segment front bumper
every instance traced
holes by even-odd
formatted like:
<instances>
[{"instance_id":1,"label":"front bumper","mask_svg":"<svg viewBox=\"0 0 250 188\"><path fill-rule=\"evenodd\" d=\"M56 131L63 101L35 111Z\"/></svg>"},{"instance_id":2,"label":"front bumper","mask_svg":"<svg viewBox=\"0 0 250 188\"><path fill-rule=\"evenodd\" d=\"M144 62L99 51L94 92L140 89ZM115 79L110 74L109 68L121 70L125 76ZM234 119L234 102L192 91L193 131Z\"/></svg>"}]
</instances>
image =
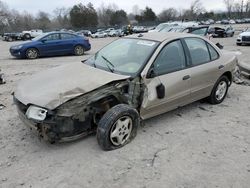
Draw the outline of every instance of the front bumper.
<instances>
[{"instance_id":1,"label":"front bumper","mask_svg":"<svg viewBox=\"0 0 250 188\"><path fill-rule=\"evenodd\" d=\"M21 49L14 49L10 48L10 50L9 50L11 55L18 58L23 58L24 57L23 53Z\"/></svg>"},{"instance_id":2,"label":"front bumper","mask_svg":"<svg viewBox=\"0 0 250 188\"><path fill-rule=\"evenodd\" d=\"M14 97L14 101L17 107L17 109L19 116L21 120L26 126L40 137L47 141L51 143L58 142L66 142L76 140L80 138L84 137L94 132L95 131L93 128L92 123L92 119L88 118L83 122L81 122L77 120L75 120L71 117L60 117L55 114L49 113L45 120L41 122L34 120L30 119L29 120L25 114L28 108L29 107L23 104Z\"/></svg>"}]
</instances>

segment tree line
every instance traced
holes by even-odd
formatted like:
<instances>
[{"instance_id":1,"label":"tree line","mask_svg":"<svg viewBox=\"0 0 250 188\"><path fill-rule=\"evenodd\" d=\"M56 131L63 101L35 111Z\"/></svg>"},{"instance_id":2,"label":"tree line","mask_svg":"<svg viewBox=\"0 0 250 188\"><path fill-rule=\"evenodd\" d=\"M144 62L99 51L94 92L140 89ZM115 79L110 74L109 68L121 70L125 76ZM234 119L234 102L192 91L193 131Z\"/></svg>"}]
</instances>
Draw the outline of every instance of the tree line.
<instances>
[{"instance_id":1,"label":"tree line","mask_svg":"<svg viewBox=\"0 0 250 188\"><path fill-rule=\"evenodd\" d=\"M51 13L40 11L35 15L25 11L21 13L8 7L9 6L0 0L0 33L7 32L19 32L24 30L28 30L36 28L42 29L46 31L65 28L66 29L91 29L99 27L120 26L131 23L155 25L155 23L179 20L192 20L194 21L212 19L216 20L232 18L234 19L239 18L250 17L250 0L243 0L239 1L233 0L223 0L227 11L218 13L213 11L207 12L200 0L194 0L188 9L177 9L172 7L162 10L158 15L149 7L145 7L145 9L140 9L137 4L132 7L132 12L128 14L124 9L119 9L116 4L111 4L107 5L103 4L98 8L96 10L92 3L84 4L81 3L69 8L63 7L57 8Z\"/></svg>"}]
</instances>

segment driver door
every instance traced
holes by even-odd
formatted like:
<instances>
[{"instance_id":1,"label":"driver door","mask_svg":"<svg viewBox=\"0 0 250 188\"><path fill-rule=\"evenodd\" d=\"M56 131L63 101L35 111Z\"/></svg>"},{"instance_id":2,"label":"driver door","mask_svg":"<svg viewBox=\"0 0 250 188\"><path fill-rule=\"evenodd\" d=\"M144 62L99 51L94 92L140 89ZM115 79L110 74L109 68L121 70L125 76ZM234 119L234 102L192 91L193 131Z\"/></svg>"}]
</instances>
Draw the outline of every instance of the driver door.
<instances>
[{"instance_id":1,"label":"driver door","mask_svg":"<svg viewBox=\"0 0 250 188\"><path fill-rule=\"evenodd\" d=\"M187 69L186 57L184 51L182 44L180 40L177 40L167 44L165 47L163 47L155 60L150 69L147 78L144 78L144 83L146 86L145 88L143 102L141 106L141 118L146 119L155 116L174 109L187 104L191 101L191 89L191 76L190 69Z\"/></svg>"}]
</instances>

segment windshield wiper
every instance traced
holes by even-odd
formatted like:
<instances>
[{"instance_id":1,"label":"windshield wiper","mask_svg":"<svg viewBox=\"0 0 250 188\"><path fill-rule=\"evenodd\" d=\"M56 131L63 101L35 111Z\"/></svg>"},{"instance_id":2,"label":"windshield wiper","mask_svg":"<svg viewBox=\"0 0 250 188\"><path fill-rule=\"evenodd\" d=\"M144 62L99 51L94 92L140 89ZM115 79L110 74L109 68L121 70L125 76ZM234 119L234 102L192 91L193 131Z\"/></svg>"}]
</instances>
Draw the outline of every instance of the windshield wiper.
<instances>
[{"instance_id":1,"label":"windshield wiper","mask_svg":"<svg viewBox=\"0 0 250 188\"><path fill-rule=\"evenodd\" d=\"M107 66L111 73L112 72L113 74L114 70L114 66L115 67L108 59L103 56L101 56L105 61Z\"/></svg>"}]
</instances>

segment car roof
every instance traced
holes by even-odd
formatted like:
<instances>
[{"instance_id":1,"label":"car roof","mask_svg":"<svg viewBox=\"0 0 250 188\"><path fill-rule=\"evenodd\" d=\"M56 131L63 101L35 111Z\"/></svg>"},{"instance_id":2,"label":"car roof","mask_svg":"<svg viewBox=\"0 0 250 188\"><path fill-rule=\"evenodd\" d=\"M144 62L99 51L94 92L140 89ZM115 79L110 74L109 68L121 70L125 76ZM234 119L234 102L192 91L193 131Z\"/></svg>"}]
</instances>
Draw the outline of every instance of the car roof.
<instances>
[{"instance_id":1,"label":"car roof","mask_svg":"<svg viewBox=\"0 0 250 188\"><path fill-rule=\"evenodd\" d=\"M53 32L48 32L45 34L70 34L77 35L75 33L63 31L51 31Z\"/></svg>"},{"instance_id":2,"label":"car roof","mask_svg":"<svg viewBox=\"0 0 250 188\"><path fill-rule=\"evenodd\" d=\"M125 37L127 38L131 38L150 40L161 42L166 41L164 40L169 40L181 38L188 37L195 37L200 38L199 36L191 34L186 33L172 32L162 33L164 32L149 32L151 33L135 34Z\"/></svg>"}]
</instances>

